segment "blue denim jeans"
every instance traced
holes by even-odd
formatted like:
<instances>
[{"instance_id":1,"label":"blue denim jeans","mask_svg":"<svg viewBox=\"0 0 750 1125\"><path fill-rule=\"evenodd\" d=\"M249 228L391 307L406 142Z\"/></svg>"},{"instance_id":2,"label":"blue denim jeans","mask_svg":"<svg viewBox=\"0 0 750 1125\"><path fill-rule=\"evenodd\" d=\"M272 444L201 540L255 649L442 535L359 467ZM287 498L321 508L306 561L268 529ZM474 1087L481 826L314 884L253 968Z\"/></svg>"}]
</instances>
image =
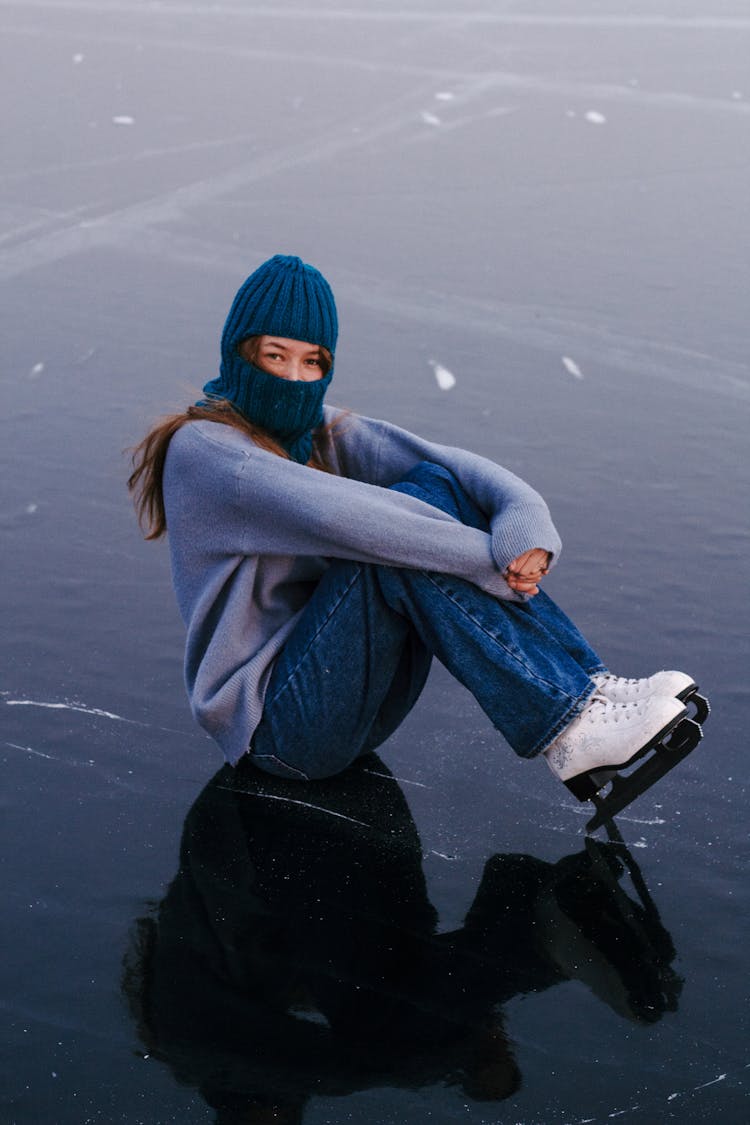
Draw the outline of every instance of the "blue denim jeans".
<instances>
[{"instance_id":1,"label":"blue denim jeans","mask_svg":"<svg viewBox=\"0 0 750 1125\"><path fill-rule=\"evenodd\" d=\"M426 681L432 657L436 656L470 692L519 757L531 758L542 752L579 712L595 688L590 678L605 667L571 621L542 590L523 604L495 598L465 580L443 574L335 559L320 581L275 664L265 698L263 717L249 748L254 762L269 773L303 780L332 776L389 738L413 707ZM487 529L487 521L449 471L430 463L421 463L393 487L451 514L470 526Z\"/></svg>"}]
</instances>

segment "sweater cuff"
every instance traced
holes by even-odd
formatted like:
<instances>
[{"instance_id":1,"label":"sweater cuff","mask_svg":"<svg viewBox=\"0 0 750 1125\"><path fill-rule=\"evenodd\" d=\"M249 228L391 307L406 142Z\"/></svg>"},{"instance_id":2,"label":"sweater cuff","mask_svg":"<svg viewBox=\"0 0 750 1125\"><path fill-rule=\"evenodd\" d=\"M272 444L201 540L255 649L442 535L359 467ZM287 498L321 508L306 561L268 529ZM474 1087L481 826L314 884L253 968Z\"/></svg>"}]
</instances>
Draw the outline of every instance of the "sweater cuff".
<instances>
[{"instance_id":1,"label":"sweater cuff","mask_svg":"<svg viewBox=\"0 0 750 1125\"><path fill-rule=\"evenodd\" d=\"M547 550L551 554L550 565L555 565L561 550L561 541L553 525L546 504L532 506L526 505L509 507L503 510L494 523L492 529L492 552L495 563L499 570L503 573L511 562L526 551L536 548Z\"/></svg>"}]
</instances>

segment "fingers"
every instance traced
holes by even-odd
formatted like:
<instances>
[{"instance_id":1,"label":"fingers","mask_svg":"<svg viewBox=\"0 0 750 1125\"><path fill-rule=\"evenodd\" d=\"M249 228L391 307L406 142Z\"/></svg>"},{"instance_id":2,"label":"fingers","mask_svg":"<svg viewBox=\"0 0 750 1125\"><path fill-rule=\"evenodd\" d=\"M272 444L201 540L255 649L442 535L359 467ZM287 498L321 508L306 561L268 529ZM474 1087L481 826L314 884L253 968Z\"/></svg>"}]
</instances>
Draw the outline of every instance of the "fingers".
<instances>
[{"instance_id":1,"label":"fingers","mask_svg":"<svg viewBox=\"0 0 750 1125\"><path fill-rule=\"evenodd\" d=\"M528 576L534 574L542 575L549 569L550 556L546 550L536 548L525 552L511 561L508 567L508 572Z\"/></svg>"},{"instance_id":2,"label":"fingers","mask_svg":"<svg viewBox=\"0 0 750 1125\"><path fill-rule=\"evenodd\" d=\"M546 550L535 548L523 553L511 562L505 573L505 578L511 588L519 592L533 594L538 593L538 582L548 573L550 557Z\"/></svg>"},{"instance_id":3,"label":"fingers","mask_svg":"<svg viewBox=\"0 0 750 1125\"><path fill-rule=\"evenodd\" d=\"M539 592L538 582L548 573L550 557L548 552L542 549L531 549L512 561L504 575L509 586L516 592L532 596Z\"/></svg>"},{"instance_id":4,"label":"fingers","mask_svg":"<svg viewBox=\"0 0 750 1125\"><path fill-rule=\"evenodd\" d=\"M520 570L509 568L506 572L506 578L518 581L536 583L549 572L547 567L534 569L528 568Z\"/></svg>"},{"instance_id":5,"label":"fingers","mask_svg":"<svg viewBox=\"0 0 750 1125\"><path fill-rule=\"evenodd\" d=\"M548 568L528 569L520 570L510 569L506 571L507 576L520 580L537 582L548 573Z\"/></svg>"},{"instance_id":6,"label":"fingers","mask_svg":"<svg viewBox=\"0 0 750 1125\"><path fill-rule=\"evenodd\" d=\"M530 578L507 574L506 579L509 586L516 592L528 594L535 594L539 592L539 588L537 584L538 579Z\"/></svg>"}]
</instances>

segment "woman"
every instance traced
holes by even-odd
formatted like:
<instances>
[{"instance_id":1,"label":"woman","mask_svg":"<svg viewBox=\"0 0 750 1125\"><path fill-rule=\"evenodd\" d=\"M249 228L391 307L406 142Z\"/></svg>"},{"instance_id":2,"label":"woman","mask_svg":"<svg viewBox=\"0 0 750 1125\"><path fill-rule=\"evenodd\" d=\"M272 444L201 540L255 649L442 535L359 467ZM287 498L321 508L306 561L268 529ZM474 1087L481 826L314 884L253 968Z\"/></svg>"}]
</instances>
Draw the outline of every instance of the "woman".
<instances>
[{"instance_id":1,"label":"woman","mask_svg":"<svg viewBox=\"0 0 750 1125\"><path fill-rule=\"evenodd\" d=\"M520 757L544 755L551 768L581 800L602 786L590 772L624 765L663 738L685 715L684 699L696 689L689 675L664 671L639 681L612 676L572 623L538 586L560 554L560 542L542 497L512 473L472 453L431 443L389 424L322 406L332 375L338 328L335 300L325 277L297 257L277 255L263 264L241 285L221 335L221 373L204 387L205 400L157 425L136 449L130 482L148 539L168 531L176 596L187 627L185 675L193 713L233 764L250 759L263 770L288 778L311 779L333 775L389 737L417 701L434 654L465 685Z\"/></svg>"}]
</instances>

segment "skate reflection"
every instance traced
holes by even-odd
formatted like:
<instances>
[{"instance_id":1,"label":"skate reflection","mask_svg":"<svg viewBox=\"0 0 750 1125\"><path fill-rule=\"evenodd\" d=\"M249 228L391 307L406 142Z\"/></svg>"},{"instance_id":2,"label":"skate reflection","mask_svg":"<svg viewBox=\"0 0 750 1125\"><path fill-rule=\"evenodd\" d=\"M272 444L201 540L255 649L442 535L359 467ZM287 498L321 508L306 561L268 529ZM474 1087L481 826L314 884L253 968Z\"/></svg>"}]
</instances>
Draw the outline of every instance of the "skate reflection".
<instances>
[{"instance_id":1,"label":"skate reflection","mask_svg":"<svg viewBox=\"0 0 750 1125\"><path fill-rule=\"evenodd\" d=\"M145 1051L168 1064L179 1082L198 1088L222 1125L301 1121L310 1095L340 1095L376 1086L415 1088L440 1082L457 1085L471 1098L500 1101L519 1088L520 1075L504 1031L500 1006L518 993L538 992L574 977L584 981L600 999L629 1019L651 1023L676 1007L681 983L670 967L676 951L625 845L587 840L585 850L551 864L527 855L494 855L487 861L481 884L461 930L436 935L436 914L427 897L419 838L401 789L374 754L334 780L301 785L249 771L220 770L196 800L185 821L178 872L154 915L137 920L125 962L123 987Z\"/></svg>"}]
</instances>

